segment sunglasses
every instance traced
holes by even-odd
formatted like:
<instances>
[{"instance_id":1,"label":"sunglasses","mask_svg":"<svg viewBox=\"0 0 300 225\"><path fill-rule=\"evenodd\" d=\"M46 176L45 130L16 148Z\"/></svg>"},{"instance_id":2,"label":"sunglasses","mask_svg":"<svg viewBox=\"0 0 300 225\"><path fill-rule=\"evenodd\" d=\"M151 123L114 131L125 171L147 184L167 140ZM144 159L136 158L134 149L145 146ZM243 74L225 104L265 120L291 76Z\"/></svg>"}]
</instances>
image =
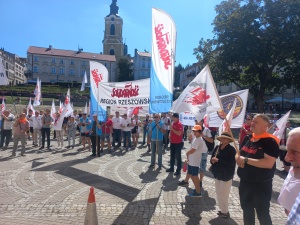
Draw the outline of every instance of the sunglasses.
<instances>
[{"instance_id":1,"label":"sunglasses","mask_svg":"<svg viewBox=\"0 0 300 225\"><path fill-rule=\"evenodd\" d=\"M154 117L152 118L159 118L156 116Z\"/></svg>"}]
</instances>

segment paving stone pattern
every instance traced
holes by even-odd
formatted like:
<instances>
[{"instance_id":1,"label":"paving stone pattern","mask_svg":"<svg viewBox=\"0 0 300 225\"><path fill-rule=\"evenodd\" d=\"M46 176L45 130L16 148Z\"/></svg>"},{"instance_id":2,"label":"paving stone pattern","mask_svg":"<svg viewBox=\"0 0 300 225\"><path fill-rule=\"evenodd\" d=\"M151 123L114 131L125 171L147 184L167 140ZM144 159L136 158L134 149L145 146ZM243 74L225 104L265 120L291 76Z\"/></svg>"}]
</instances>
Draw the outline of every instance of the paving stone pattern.
<instances>
[{"instance_id":1,"label":"paving stone pattern","mask_svg":"<svg viewBox=\"0 0 300 225\"><path fill-rule=\"evenodd\" d=\"M242 224L242 212L239 201L238 192L239 178L235 176L229 202L231 218L223 219L217 216L218 209L215 198L214 181L211 174L207 172L203 182L203 198L193 198L186 196L194 187L191 180L188 187L179 187L177 182L185 177L183 172L180 177L164 171L168 168L169 150L164 154L163 159L164 168L160 170L147 169L150 164L150 155L145 147L139 146L133 150L127 151L117 150L110 154L105 150L101 157L90 157L91 152L82 150L82 146L76 145L74 149L57 149L56 141L51 142L52 146L51 150L40 150L31 146L32 142L28 141L25 157L20 156L20 148L15 158L9 158L12 151L12 143L10 143L9 148L0 152L0 225L26 225L83 224L86 212L87 202L90 186L94 186L99 224L131 225L162 224L179 225L186 224L191 225L195 224L230 225ZM286 174L282 173L281 162L277 161L277 169L273 184L273 194L270 211L274 225L283 225L286 221L286 216L282 207L278 205L276 201ZM186 148L190 145L185 143ZM184 160L184 151L182 151Z\"/></svg>"}]
</instances>

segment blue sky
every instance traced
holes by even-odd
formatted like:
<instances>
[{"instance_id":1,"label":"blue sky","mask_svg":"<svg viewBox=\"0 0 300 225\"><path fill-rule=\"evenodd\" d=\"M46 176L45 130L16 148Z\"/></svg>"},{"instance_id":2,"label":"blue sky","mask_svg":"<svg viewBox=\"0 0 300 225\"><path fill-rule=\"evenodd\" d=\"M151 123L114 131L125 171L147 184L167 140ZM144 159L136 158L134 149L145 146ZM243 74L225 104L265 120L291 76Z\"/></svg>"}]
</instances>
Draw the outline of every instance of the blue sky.
<instances>
[{"instance_id":1,"label":"blue sky","mask_svg":"<svg viewBox=\"0 0 300 225\"><path fill-rule=\"evenodd\" d=\"M12 0L0 0L0 22L1 20L0 44L5 50L18 55L22 57L26 57L26 53L29 46L47 47L51 44L53 48L72 50L77 50L79 45L84 51L88 52L99 53L103 51L104 17L109 14L109 6L113 0ZM162 9L172 17L175 22L177 30L176 65L180 62L183 66L196 62L196 58L193 54L193 49L198 46L198 43L201 38L213 38L213 28L211 24L216 14L213 8L223 0L188 0L184 1L166 0L118 0L119 14L123 19L123 36L124 40L128 46L128 53L133 56L135 48L140 51L151 50L151 7Z\"/></svg>"}]
</instances>

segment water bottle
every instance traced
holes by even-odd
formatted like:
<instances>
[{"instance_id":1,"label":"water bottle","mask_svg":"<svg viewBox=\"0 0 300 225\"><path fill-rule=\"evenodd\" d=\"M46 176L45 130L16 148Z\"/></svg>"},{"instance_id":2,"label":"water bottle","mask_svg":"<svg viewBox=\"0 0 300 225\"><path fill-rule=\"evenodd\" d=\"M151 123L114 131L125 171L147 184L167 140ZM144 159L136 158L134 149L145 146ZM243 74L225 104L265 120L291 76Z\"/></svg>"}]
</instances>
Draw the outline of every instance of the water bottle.
<instances>
[{"instance_id":1,"label":"water bottle","mask_svg":"<svg viewBox=\"0 0 300 225\"><path fill-rule=\"evenodd\" d=\"M183 172L186 172L187 170L187 163L184 163L183 168Z\"/></svg>"}]
</instances>

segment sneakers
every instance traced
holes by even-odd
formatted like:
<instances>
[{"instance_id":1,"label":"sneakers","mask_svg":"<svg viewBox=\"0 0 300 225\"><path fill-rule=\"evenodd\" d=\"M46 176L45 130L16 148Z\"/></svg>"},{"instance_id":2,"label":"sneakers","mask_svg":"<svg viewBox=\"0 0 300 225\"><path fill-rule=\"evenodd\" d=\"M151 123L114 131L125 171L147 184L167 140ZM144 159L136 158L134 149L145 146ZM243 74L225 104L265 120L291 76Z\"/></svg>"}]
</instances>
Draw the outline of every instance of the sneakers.
<instances>
[{"instance_id":1,"label":"sneakers","mask_svg":"<svg viewBox=\"0 0 300 225\"><path fill-rule=\"evenodd\" d=\"M25 153L21 153L20 155L24 157L25 155L26 157Z\"/></svg>"},{"instance_id":2,"label":"sneakers","mask_svg":"<svg viewBox=\"0 0 300 225\"><path fill-rule=\"evenodd\" d=\"M147 168L154 168L154 165L151 165Z\"/></svg>"},{"instance_id":3,"label":"sneakers","mask_svg":"<svg viewBox=\"0 0 300 225\"><path fill-rule=\"evenodd\" d=\"M177 184L180 186L186 186L186 187L190 184L188 182L184 182L186 181L184 180L181 181Z\"/></svg>"},{"instance_id":4,"label":"sneakers","mask_svg":"<svg viewBox=\"0 0 300 225\"><path fill-rule=\"evenodd\" d=\"M193 192L189 194L189 197L202 197L202 194L201 193L197 193L195 189Z\"/></svg>"},{"instance_id":5,"label":"sneakers","mask_svg":"<svg viewBox=\"0 0 300 225\"><path fill-rule=\"evenodd\" d=\"M14 153L9 157L15 157L17 155Z\"/></svg>"},{"instance_id":6,"label":"sneakers","mask_svg":"<svg viewBox=\"0 0 300 225\"><path fill-rule=\"evenodd\" d=\"M173 171L175 170L170 168L165 171L167 172L175 172Z\"/></svg>"},{"instance_id":7,"label":"sneakers","mask_svg":"<svg viewBox=\"0 0 300 225\"><path fill-rule=\"evenodd\" d=\"M230 217L230 213L229 212L225 213L223 213L220 211L218 211L217 215L221 216L222 218L227 219Z\"/></svg>"},{"instance_id":8,"label":"sneakers","mask_svg":"<svg viewBox=\"0 0 300 225\"><path fill-rule=\"evenodd\" d=\"M177 170L174 174L174 176L179 176L181 173L178 171Z\"/></svg>"}]
</instances>

